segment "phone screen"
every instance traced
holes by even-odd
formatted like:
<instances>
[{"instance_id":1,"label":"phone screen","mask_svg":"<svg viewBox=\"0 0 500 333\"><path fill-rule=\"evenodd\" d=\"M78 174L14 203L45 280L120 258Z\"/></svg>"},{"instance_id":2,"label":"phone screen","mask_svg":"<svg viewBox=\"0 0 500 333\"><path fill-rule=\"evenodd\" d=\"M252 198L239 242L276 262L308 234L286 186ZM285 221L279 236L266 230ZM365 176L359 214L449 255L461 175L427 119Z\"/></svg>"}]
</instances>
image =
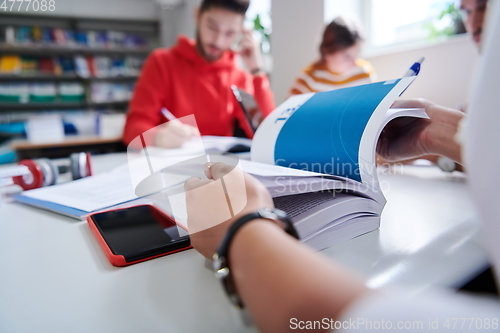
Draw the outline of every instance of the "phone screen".
<instances>
[{"instance_id":1,"label":"phone screen","mask_svg":"<svg viewBox=\"0 0 500 333\"><path fill-rule=\"evenodd\" d=\"M144 205L124 209L96 214L91 217L93 221L111 250L114 254L123 256L127 262L130 262L148 258L152 256L184 248L190 245L189 236L181 236L174 221L161 213L152 206Z\"/></svg>"}]
</instances>

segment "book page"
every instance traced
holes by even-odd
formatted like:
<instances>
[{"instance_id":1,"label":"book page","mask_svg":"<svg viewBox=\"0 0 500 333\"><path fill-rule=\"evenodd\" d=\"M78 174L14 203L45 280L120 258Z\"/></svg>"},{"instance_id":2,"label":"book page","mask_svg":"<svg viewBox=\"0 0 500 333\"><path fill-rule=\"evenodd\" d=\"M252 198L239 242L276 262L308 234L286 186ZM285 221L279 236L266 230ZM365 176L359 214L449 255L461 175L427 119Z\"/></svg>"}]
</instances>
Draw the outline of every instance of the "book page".
<instances>
[{"instance_id":1,"label":"book page","mask_svg":"<svg viewBox=\"0 0 500 333\"><path fill-rule=\"evenodd\" d=\"M327 191L322 192L317 192L305 194L288 196L275 198L273 200L275 204L276 208L286 211L290 218L293 218L307 212L312 209L325 203L344 198L348 197L348 195L341 193L335 193Z\"/></svg>"},{"instance_id":2,"label":"book page","mask_svg":"<svg viewBox=\"0 0 500 333\"><path fill-rule=\"evenodd\" d=\"M385 201L381 192L376 192L374 188L362 183L344 179L334 179L326 177L269 177L255 176L268 190L273 198L291 195L329 190L344 191L355 195L373 199L382 204L386 202Z\"/></svg>"},{"instance_id":3,"label":"book page","mask_svg":"<svg viewBox=\"0 0 500 333\"><path fill-rule=\"evenodd\" d=\"M320 176L323 174L314 172L278 166L272 164L268 164L245 160L240 160L243 171L253 175L262 176L284 176L303 177Z\"/></svg>"}]
</instances>

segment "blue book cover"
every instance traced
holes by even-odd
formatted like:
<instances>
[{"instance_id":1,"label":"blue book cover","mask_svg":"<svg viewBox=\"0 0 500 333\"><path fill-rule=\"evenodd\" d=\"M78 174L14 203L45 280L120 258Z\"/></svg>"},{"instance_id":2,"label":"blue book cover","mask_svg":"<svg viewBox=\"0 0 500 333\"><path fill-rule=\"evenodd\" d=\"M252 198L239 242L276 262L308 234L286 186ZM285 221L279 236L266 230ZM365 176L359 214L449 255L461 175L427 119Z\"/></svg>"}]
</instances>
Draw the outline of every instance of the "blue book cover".
<instances>
[{"instance_id":1,"label":"blue book cover","mask_svg":"<svg viewBox=\"0 0 500 333\"><path fill-rule=\"evenodd\" d=\"M390 120L400 116L409 116L426 117L422 110L413 113L406 110L388 111L394 100L402 94L416 77L406 77L400 79L380 82L325 92L292 96L271 113L258 128L253 141L251 154L254 161L344 177L364 183L372 183L376 188L377 182L375 166L375 151L378 138L383 128Z\"/></svg>"}]
</instances>

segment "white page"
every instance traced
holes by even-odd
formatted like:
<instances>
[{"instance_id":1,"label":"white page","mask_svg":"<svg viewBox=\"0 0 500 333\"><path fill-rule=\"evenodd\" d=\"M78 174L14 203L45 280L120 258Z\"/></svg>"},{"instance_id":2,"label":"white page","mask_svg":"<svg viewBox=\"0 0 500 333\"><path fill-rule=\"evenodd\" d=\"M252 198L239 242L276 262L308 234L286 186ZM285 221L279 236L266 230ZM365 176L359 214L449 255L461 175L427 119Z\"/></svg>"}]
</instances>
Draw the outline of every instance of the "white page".
<instances>
[{"instance_id":1,"label":"white page","mask_svg":"<svg viewBox=\"0 0 500 333\"><path fill-rule=\"evenodd\" d=\"M158 147L152 146L148 146L147 149L149 156L154 157L154 156L159 157L169 157L167 158L173 157L190 156L194 155L196 156L200 155L205 154L205 149L199 144L199 138L198 140L185 143L182 148L175 148L169 149Z\"/></svg>"},{"instance_id":2,"label":"white page","mask_svg":"<svg viewBox=\"0 0 500 333\"><path fill-rule=\"evenodd\" d=\"M303 177L320 176L324 174L295 169L287 168L279 166L262 163L251 161L245 160L240 160L243 171L250 174L269 177L270 176L286 176Z\"/></svg>"},{"instance_id":3,"label":"white page","mask_svg":"<svg viewBox=\"0 0 500 333\"><path fill-rule=\"evenodd\" d=\"M361 196L365 196L376 200L380 197L371 187L365 184L357 182L318 177L269 177L255 176L269 191L273 198L284 196L327 190L339 190L351 191Z\"/></svg>"},{"instance_id":4,"label":"white page","mask_svg":"<svg viewBox=\"0 0 500 333\"><path fill-rule=\"evenodd\" d=\"M90 212L125 202L137 198L130 180L126 173L105 173L89 177L64 184L37 189L23 192L23 195L32 198L51 202L85 211Z\"/></svg>"},{"instance_id":5,"label":"white page","mask_svg":"<svg viewBox=\"0 0 500 333\"><path fill-rule=\"evenodd\" d=\"M167 157L191 155L202 155L209 151L216 151L225 152L236 145L241 145L251 147L252 140L245 138L215 136L201 136L201 141L199 136L185 143L181 148L168 149L157 147L146 147L150 156L156 156Z\"/></svg>"},{"instance_id":6,"label":"white page","mask_svg":"<svg viewBox=\"0 0 500 333\"><path fill-rule=\"evenodd\" d=\"M241 145L251 147L252 140L247 138L229 137L217 136L203 136L201 137L205 150L216 150L222 152L226 152L231 148L236 145Z\"/></svg>"}]
</instances>

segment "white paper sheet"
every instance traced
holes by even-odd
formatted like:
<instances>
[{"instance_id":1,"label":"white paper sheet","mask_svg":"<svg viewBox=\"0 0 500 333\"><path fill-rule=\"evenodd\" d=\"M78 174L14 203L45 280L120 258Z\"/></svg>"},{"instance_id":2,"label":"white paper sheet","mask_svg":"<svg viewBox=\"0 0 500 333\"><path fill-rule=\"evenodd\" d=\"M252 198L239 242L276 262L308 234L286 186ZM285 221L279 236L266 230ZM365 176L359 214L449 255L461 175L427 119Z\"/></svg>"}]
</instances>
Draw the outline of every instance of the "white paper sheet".
<instances>
[{"instance_id":1,"label":"white paper sheet","mask_svg":"<svg viewBox=\"0 0 500 333\"><path fill-rule=\"evenodd\" d=\"M90 212L132 200L137 198L135 192L127 173L105 173L94 176L55 186L47 187L24 192L23 195L29 197L52 202Z\"/></svg>"}]
</instances>

